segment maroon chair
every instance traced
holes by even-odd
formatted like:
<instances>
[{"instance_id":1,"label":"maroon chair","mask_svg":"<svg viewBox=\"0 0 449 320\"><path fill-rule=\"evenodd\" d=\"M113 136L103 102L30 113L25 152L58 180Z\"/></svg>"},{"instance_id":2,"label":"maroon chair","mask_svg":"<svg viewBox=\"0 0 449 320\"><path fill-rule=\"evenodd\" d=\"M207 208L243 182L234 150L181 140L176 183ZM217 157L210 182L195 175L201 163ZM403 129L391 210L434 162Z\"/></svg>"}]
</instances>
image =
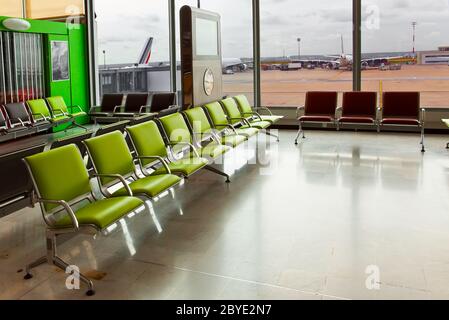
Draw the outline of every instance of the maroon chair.
<instances>
[{"instance_id":1,"label":"maroon chair","mask_svg":"<svg viewBox=\"0 0 449 320\"><path fill-rule=\"evenodd\" d=\"M378 126L377 117L377 92L345 92L343 95L343 104L341 108L342 112L342 116L338 120L338 125L345 124L369 124Z\"/></svg>"},{"instance_id":2,"label":"maroon chair","mask_svg":"<svg viewBox=\"0 0 449 320\"><path fill-rule=\"evenodd\" d=\"M298 117L299 125L299 130L295 140L295 144L298 144L298 139L302 133L303 138L305 138L303 127L303 123L335 123L335 114L337 106L338 96L338 92L318 91L311 92L307 92L306 97L305 106L298 108L298 116L300 111L304 109L304 115L299 117Z\"/></svg>"},{"instance_id":3,"label":"maroon chair","mask_svg":"<svg viewBox=\"0 0 449 320\"><path fill-rule=\"evenodd\" d=\"M421 151L425 153L424 138L424 119L425 109L420 107L420 92L385 92L383 96L382 119L380 123L381 127L388 126L411 126L419 128L421 131L421 141L420 143L422 147Z\"/></svg>"}]
</instances>

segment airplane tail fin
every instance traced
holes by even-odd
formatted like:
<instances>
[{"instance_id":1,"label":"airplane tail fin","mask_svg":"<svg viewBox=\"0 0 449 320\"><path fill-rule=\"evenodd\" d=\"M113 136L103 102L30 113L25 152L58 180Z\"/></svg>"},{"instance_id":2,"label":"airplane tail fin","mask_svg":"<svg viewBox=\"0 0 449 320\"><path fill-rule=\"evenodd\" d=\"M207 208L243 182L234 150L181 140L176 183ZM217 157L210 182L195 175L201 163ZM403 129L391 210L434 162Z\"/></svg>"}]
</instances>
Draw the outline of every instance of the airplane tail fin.
<instances>
[{"instance_id":1,"label":"airplane tail fin","mask_svg":"<svg viewBox=\"0 0 449 320\"><path fill-rule=\"evenodd\" d=\"M345 54L344 47L344 41L342 33L341 36L341 54L343 55Z\"/></svg>"},{"instance_id":2,"label":"airplane tail fin","mask_svg":"<svg viewBox=\"0 0 449 320\"><path fill-rule=\"evenodd\" d=\"M148 65L151 58L152 49L153 41L153 37L151 37L146 40L146 41L142 51L139 57L138 65Z\"/></svg>"}]
</instances>

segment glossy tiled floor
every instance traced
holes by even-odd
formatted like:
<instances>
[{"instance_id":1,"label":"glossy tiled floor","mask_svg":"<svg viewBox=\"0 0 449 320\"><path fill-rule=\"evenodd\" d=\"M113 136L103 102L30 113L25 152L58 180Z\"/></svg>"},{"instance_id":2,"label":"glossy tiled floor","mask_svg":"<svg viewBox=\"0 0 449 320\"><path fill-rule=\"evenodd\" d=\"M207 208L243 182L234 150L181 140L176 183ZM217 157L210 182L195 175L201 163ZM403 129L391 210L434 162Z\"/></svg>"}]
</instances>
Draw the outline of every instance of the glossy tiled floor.
<instances>
[{"instance_id":1,"label":"glossy tiled floor","mask_svg":"<svg viewBox=\"0 0 449 320\"><path fill-rule=\"evenodd\" d=\"M422 156L417 145L419 137L413 134L385 134L345 132L309 132L307 140L297 147L292 144L295 131L282 131L280 145L272 142L265 148L264 137L252 142L247 150L240 148L226 157L225 169L233 174L231 185L226 185L222 178L207 172L201 172L154 205L154 215L144 211L120 224L111 235L97 237L77 236L63 243L59 250L59 255L94 278L97 294L92 298L84 296L85 287L72 292L65 288L66 274L46 265L34 270L35 277L28 281L22 280L23 272L17 272L27 263L44 253L44 229L38 208L23 210L0 220L0 298L23 299L300 299L449 299L449 152L444 149L447 138L443 136L428 136L428 152ZM379 271L379 290L367 290L367 269ZM256 148L259 162L254 164Z\"/></svg>"}]
</instances>

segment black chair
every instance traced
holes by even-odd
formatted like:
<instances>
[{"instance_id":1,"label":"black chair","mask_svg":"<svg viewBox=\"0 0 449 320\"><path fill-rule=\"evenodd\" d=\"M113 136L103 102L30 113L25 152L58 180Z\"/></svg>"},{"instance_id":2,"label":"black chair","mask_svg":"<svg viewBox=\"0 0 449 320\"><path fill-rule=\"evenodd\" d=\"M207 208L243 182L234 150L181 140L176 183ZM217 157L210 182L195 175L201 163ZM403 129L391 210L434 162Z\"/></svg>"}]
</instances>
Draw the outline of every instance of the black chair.
<instances>
[{"instance_id":1,"label":"black chair","mask_svg":"<svg viewBox=\"0 0 449 320\"><path fill-rule=\"evenodd\" d=\"M129 93L126 97L124 108L124 112L115 112L113 117L127 118L131 118L146 112L144 111L150 107L148 104L149 94L147 93Z\"/></svg>"},{"instance_id":2,"label":"black chair","mask_svg":"<svg viewBox=\"0 0 449 320\"><path fill-rule=\"evenodd\" d=\"M150 111L153 113L157 113L163 110L169 109L171 107L176 105L176 94L174 93L157 93L153 94L152 99L150 106Z\"/></svg>"},{"instance_id":3,"label":"black chair","mask_svg":"<svg viewBox=\"0 0 449 320\"><path fill-rule=\"evenodd\" d=\"M11 124L8 117L6 112L3 106L0 106L0 142L2 142L14 139L25 136L31 134L26 126L11 126Z\"/></svg>"},{"instance_id":4,"label":"black chair","mask_svg":"<svg viewBox=\"0 0 449 320\"><path fill-rule=\"evenodd\" d=\"M96 122L100 119L108 118L113 116L114 112L121 108L123 103L123 99L124 95L122 94L104 94L102 99L101 106L95 106L90 108L89 114L94 120Z\"/></svg>"}]
</instances>

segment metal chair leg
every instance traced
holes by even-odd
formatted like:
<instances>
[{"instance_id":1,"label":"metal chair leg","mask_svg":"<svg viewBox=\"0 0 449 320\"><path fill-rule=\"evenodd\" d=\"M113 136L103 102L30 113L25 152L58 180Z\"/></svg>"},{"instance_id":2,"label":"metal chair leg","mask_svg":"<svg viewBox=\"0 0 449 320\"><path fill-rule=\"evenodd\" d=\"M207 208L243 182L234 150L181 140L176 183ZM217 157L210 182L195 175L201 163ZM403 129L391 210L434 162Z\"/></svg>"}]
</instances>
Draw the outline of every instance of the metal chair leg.
<instances>
[{"instance_id":1,"label":"metal chair leg","mask_svg":"<svg viewBox=\"0 0 449 320\"><path fill-rule=\"evenodd\" d=\"M267 130L265 130L265 134L269 136L275 137L277 140L278 143L280 140L279 136L274 134L273 134Z\"/></svg>"},{"instance_id":2,"label":"metal chair leg","mask_svg":"<svg viewBox=\"0 0 449 320\"><path fill-rule=\"evenodd\" d=\"M47 256L42 256L44 257L41 257L35 261L27 265L25 271L26 271L26 275L24 277L25 280L28 280L34 277L33 276L31 273L31 270L43 264L47 263Z\"/></svg>"},{"instance_id":3,"label":"metal chair leg","mask_svg":"<svg viewBox=\"0 0 449 320\"><path fill-rule=\"evenodd\" d=\"M88 290L86 293L87 296L92 296L96 293L95 292L93 289L93 282L83 274L79 273L80 280L88 286ZM67 263L57 256L54 256L53 259L53 264L63 270L66 271L69 266Z\"/></svg>"},{"instance_id":4,"label":"metal chair leg","mask_svg":"<svg viewBox=\"0 0 449 320\"><path fill-rule=\"evenodd\" d=\"M420 143L422 147L421 152L424 153L426 152L425 148L424 141L425 134L424 127L422 127L421 132L421 143Z\"/></svg>"},{"instance_id":5,"label":"metal chair leg","mask_svg":"<svg viewBox=\"0 0 449 320\"><path fill-rule=\"evenodd\" d=\"M56 266L60 268L65 272L69 265L56 255L56 236L52 231L47 231L47 239L46 237L47 245L47 255L26 266L26 274L24 277L25 280L31 279L34 276L31 274L31 270L45 263L48 263L52 265ZM86 295L91 296L95 294L95 292L93 289L93 282L85 276L80 273L80 280L85 283L88 287L88 292L87 290Z\"/></svg>"},{"instance_id":6,"label":"metal chair leg","mask_svg":"<svg viewBox=\"0 0 449 320\"><path fill-rule=\"evenodd\" d=\"M302 132L302 129L300 125L299 128L297 135L295 139L295 145L298 145L298 140Z\"/></svg>"},{"instance_id":7,"label":"metal chair leg","mask_svg":"<svg viewBox=\"0 0 449 320\"><path fill-rule=\"evenodd\" d=\"M225 177L227 178L226 183L230 183L231 182L230 180L230 176L222 171L219 170L209 165L205 166L204 168L209 171Z\"/></svg>"}]
</instances>

